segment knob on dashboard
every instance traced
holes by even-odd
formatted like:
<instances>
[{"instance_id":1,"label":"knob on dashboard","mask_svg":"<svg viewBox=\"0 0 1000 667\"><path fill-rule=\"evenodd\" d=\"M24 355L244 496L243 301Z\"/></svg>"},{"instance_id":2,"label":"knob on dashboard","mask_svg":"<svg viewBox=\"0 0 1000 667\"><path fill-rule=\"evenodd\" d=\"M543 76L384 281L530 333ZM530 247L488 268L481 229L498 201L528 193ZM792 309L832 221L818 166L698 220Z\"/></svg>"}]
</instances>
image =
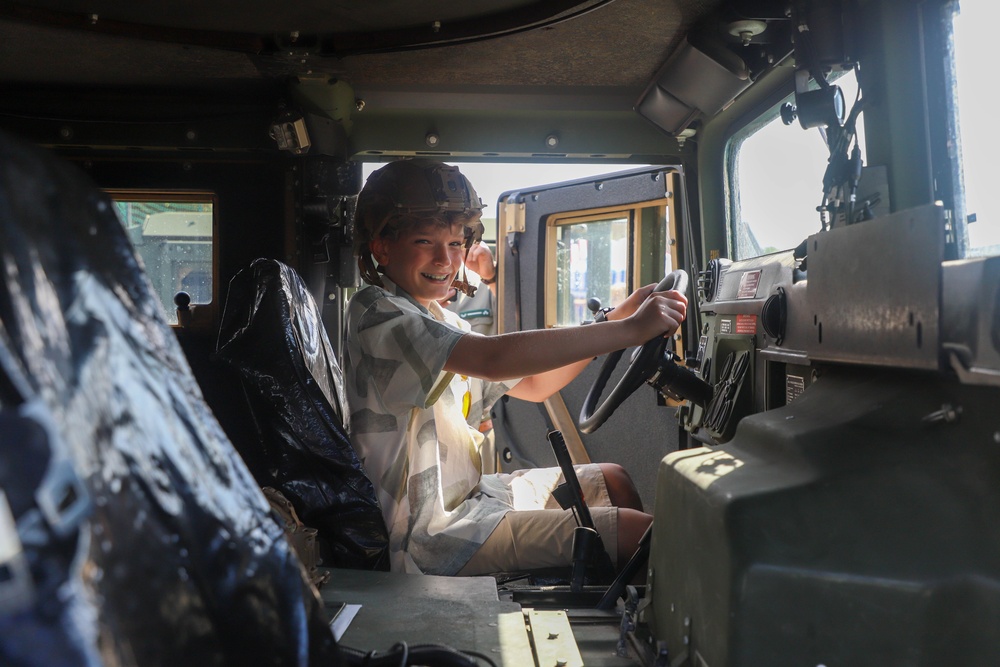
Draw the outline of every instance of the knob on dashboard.
<instances>
[{"instance_id":1,"label":"knob on dashboard","mask_svg":"<svg viewBox=\"0 0 1000 667\"><path fill-rule=\"evenodd\" d=\"M173 298L176 308L176 316L178 325L182 327L190 325L191 319L191 297L186 291L178 291Z\"/></svg>"}]
</instances>

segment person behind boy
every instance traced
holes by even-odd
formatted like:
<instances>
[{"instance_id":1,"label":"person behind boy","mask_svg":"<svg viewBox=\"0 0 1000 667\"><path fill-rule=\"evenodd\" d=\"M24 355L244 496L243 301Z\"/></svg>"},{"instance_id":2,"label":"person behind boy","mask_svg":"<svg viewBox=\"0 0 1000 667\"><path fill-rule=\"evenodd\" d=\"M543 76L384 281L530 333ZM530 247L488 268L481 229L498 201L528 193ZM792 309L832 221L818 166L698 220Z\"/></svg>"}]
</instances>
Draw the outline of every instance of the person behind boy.
<instances>
[{"instance_id":1,"label":"person behind boy","mask_svg":"<svg viewBox=\"0 0 1000 667\"><path fill-rule=\"evenodd\" d=\"M378 493L390 535L391 566L394 571L468 575L570 565L574 520L572 512L560 509L550 494L562 478L557 468L482 475L479 426L485 412L504 393L525 400L540 402L566 385L596 356L674 333L686 314L687 299L677 292L654 293L652 284L635 291L602 322L583 327L533 330L487 337L470 332L466 322L439 306L452 284L467 290L461 267L480 227L482 204L469 181L456 168L427 158L395 161L371 174L359 196L355 217L355 249L365 286L349 302L344 363L353 442ZM613 560L624 563L651 522L630 479L620 465L592 464L576 468L595 521Z\"/></svg>"},{"instance_id":2,"label":"person behind boy","mask_svg":"<svg viewBox=\"0 0 1000 667\"><path fill-rule=\"evenodd\" d=\"M498 274L493 256L488 246L482 242L476 242L470 247L465 260L465 265L468 271L467 280L476 289L473 295L462 292L454 286L450 288L447 296L438 302L446 309L457 314L464 320L468 321L473 332L488 335L498 334L498 323L496 310L497 304L496 294Z\"/></svg>"}]
</instances>

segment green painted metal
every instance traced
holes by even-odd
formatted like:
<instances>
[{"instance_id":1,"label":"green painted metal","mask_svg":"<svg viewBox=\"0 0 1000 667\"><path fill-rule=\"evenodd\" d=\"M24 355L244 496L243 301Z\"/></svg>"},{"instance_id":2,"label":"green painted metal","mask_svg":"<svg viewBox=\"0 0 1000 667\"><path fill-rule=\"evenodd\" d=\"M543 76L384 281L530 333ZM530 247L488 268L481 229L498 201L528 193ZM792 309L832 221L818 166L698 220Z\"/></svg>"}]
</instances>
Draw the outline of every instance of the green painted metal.
<instances>
[{"instance_id":1,"label":"green painted metal","mask_svg":"<svg viewBox=\"0 0 1000 667\"><path fill-rule=\"evenodd\" d=\"M686 651L712 666L990 664L1000 652L1000 637L994 630L1000 607L1000 490L995 483L1000 467L995 410L1000 394L997 387L971 387L932 373L832 368L788 406L745 418L727 445L677 452L661 462L655 516L660 529L653 536L651 564L652 605L648 619L655 638L666 642L673 660ZM946 407L959 407L960 417L949 420Z\"/></svg>"}]
</instances>

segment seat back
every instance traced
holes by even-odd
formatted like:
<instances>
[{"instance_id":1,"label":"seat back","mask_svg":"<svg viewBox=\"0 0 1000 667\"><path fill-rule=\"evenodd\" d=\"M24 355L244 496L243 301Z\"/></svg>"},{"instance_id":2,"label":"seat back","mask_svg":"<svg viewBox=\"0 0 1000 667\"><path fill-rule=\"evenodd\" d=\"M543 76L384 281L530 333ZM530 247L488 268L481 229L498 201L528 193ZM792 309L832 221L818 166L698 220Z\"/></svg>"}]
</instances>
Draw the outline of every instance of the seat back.
<instances>
[{"instance_id":1,"label":"seat back","mask_svg":"<svg viewBox=\"0 0 1000 667\"><path fill-rule=\"evenodd\" d=\"M276 488L290 501L304 524L319 531L317 537L324 564L337 567L388 570L388 536L375 490L348 438L348 416L342 372L333 352L315 301L297 272L278 260L261 258L236 275L231 282L220 329L217 358L237 371L258 433L257 441L236 443L260 486Z\"/></svg>"},{"instance_id":2,"label":"seat back","mask_svg":"<svg viewBox=\"0 0 1000 667\"><path fill-rule=\"evenodd\" d=\"M108 199L75 167L0 133L0 490L0 663L22 665L121 665L337 664L336 647L317 598L259 488L209 410Z\"/></svg>"}]
</instances>

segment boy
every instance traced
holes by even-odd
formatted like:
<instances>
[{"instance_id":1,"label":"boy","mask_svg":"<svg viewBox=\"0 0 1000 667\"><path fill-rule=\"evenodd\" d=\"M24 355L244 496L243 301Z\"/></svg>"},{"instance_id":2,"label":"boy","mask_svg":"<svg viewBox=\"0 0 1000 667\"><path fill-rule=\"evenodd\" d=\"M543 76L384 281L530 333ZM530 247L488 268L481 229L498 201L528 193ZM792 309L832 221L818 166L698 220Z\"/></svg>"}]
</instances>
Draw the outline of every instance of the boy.
<instances>
[{"instance_id":1,"label":"boy","mask_svg":"<svg viewBox=\"0 0 1000 667\"><path fill-rule=\"evenodd\" d=\"M608 321L583 327L526 331L486 337L469 331L468 324L439 305L453 283L461 289L468 284L458 277L468 248L474 243L483 206L470 183L456 168L428 159L394 161L371 175L360 194L355 217L355 249L363 277L370 286L358 292L349 303L345 363L353 442L377 490L389 532L393 571L470 575L571 564L573 513L559 509L550 492L561 481L557 468L482 476L479 426L485 412L504 392L522 400L541 401L565 386L596 356L674 333L685 316L687 301L679 292L652 293L653 285L638 289L608 316ZM609 463L577 468L596 524L614 561L625 562L652 519L642 512L638 494L624 470Z\"/></svg>"}]
</instances>

